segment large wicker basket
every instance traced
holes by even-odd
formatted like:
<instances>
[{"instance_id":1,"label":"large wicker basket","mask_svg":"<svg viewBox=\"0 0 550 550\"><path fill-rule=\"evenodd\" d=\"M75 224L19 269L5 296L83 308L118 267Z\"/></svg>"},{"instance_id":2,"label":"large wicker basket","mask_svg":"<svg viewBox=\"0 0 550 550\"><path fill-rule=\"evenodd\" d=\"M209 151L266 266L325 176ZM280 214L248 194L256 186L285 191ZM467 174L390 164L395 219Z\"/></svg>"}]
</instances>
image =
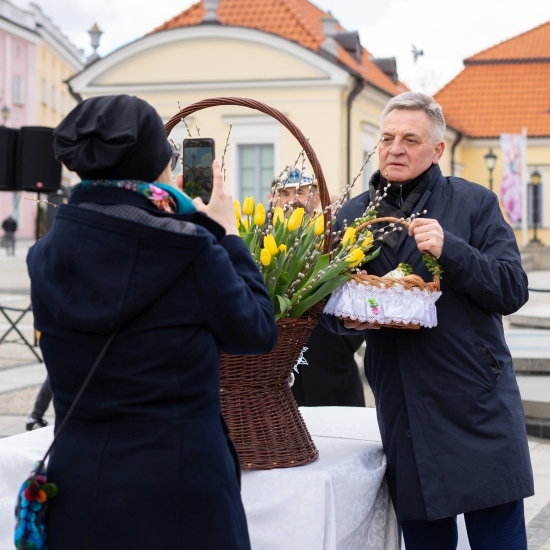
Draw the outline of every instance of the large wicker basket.
<instances>
[{"instance_id":1,"label":"large wicker basket","mask_svg":"<svg viewBox=\"0 0 550 550\"><path fill-rule=\"evenodd\" d=\"M423 326L430 328L437 323L437 316L435 306L435 302L441 294L440 289L440 277L434 274L432 282L425 282L419 275L412 274L397 279L390 277L381 277L362 272L353 276L352 279L334 291L325 308L325 312L336 315L343 319L349 319L367 322L384 327L416 330ZM357 227L357 230L379 223L400 224L408 229L409 222L396 218L388 217L374 219ZM364 303L370 299L374 301L376 306L374 313L372 305Z\"/></svg>"},{"instance_id":2,"label":"large wicker basket","mask_svg":"<svg viewBox=\"0 0 550 550\"><path fill-rule=\"evenodd\" d=\"M275 349L269 354L250 356L221 355L221 394L223 415L240 458L241 468L254 470L290 467L310 463L318 458L318 452L308 431L289 386L291 373L312 330L317 323L322 306L311 308L306 317L295 319L283 319L278 322L279 335ZM166 123L167 134L186 117L199 110L215 106L232 105L246 107L268 114L285 126L298 141L306 154L317 180L322 206L326 207L331 203L323 172L314 150L298 127L279 111L255 100L235 97L217 97L200 101L184 108ZM325 212L325 251L331 250L330 233L331 225L330 212Z\"/></svg>"}]
</instances>

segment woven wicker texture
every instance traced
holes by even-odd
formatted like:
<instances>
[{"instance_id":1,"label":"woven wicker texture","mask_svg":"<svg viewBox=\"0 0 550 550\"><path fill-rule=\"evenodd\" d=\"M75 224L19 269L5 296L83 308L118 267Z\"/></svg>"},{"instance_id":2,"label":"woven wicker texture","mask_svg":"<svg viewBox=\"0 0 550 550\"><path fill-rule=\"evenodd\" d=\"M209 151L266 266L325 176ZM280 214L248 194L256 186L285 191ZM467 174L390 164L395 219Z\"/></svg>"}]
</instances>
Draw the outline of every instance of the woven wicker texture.
<instances>
[{"instance_id":1,"label":"woven wicker texture","mask_svg":"<svg viewBox=\"0 0 550 550\"><path fill-rule=\"evenodd\" d=\"M318 458L318 452L308 431L289 386L291 373L312 330L317 323L322 303L311 308L307 317L296 319L283 319L278 321L278 339L275 349L269 354L251 356L221 355L220 366L222 411L240 459L242 469L254 470L291 467L309 463ZM257 110L271 116L285 126L298 141L306 154L316 178L323 208L331 204L325 178L315 152L300 129L279 111L255 100L236 97L217 97L200 101L182 109L165 124L167 134L187 116L199 110L211 107L227 105L237 105ZM325 212L325 253L331 249L331 221L330 212Z\"/></svg>"},{"instance_id":2,"label":"woven wicker texture","mask_svg":"<svg viewBox=\"0 0 550 550\"><path fill-rule=\"evenodd\" d=\"M408 290L412 290L416 288L423 291L432 292L440 292L440 276L434 275L432 282L425 282L422 278L417 275L412 274L398 279L387 277L380 277L363 273L358 273L351 278L358 283L367 286L373 286L379 288L391 288L398 281L401 286ZM374 219L358 226L357 230L379 223L398 224L403 225L407 230L410 224L407 221L392 217L383 217ZM418 330L420 326L411 323L407 324L399 322L392 322L384 324L380 323L380 326L414 330Z\"/></svg>"}]
</instances>

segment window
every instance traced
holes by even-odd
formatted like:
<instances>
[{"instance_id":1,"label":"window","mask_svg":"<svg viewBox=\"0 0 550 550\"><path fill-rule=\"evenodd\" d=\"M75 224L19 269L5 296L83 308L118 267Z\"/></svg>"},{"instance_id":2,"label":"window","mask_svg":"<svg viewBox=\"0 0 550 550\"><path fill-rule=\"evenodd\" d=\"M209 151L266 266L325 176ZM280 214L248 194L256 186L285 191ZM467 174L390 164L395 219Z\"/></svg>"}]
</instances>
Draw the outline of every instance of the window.
<instances>
[{"instance_id":1,"label":"window","mask_svg":"<svg viewBox=\"0 0 550 550\"><path fill-rule=\"evenodd\" d=\"M362 164L364 164L369 156L373 151L376 143L374 137L378 131L374 126L367 123L363 123L361 138L362 148ZM369 190L369 181L376 168L377 161L378 159L376 151L370 158L369 162L364 166L361 178L361 180L356 182L356 186L353 192L357 193L359 191L363 192ZM352 181L355 176L352 170L351 177ZM360 183L362 189L358 189ZM358 167L357 171L361 168L362 167Z\"/></svg>"},{"instance_id":2,"label":"window","mask_svg":"<svg viewBox=\"0 0 550 550\"><path fill-rule=\"evenodd\" d=\"M271 190L271 185L274 178L284 166L280 166L280 142L281 125L270 116L263 115L231 115L223 117L224 122L231 127L231 131L227 153L225 157L229 187L234 197L242 201L245 196L253 196L256 201L267 202L267 197ZM293 162L300 150L300 146L296 143L296 153L286 164ZM218 144L218 159L222 157L223 144Z\"/></svg>"},{"instance_id":3,"label":"window","mask_svg":"<svg viewBox=\"0 0 550 550\"><path fill-rule=\"evenodd\" d=\"M54 111L57 109L57 105L56 86L54 85L52 85L51 92L51 106Z\"/></svg>"},{"instance_id":4,"label":"window","mask_svg":"<svg viewBox=\"0 0 550 550\"><path fill-rule=\"evenodd\" d=\"M273 144L250 144L246 145L238 145L239 198L243 199L247 196L253 196L256 202L266 202L267 196L270 192L272 182L274 178L274 148Z\"/></svg>"},{"instance_id":5,"label":"window","mask_svg":"<svg viewBox=\"0 0 550 550\"><path fill-rule=\"evenodd\" d=\"M23 104L23 80L21 76L15 75L13 81L13 100L14 104L19 104L19 105Z\"/></svg>"},{"instance_id":6,"label":"window","mask_svg":"<svg viewBox=\"0 0 550 550\"><path fill-rule=\"evenodd\" d=\"M47 105L47 83L45 78L43 78L41 82L41 100L43 105Z\"/></svg>"}]
</instances>

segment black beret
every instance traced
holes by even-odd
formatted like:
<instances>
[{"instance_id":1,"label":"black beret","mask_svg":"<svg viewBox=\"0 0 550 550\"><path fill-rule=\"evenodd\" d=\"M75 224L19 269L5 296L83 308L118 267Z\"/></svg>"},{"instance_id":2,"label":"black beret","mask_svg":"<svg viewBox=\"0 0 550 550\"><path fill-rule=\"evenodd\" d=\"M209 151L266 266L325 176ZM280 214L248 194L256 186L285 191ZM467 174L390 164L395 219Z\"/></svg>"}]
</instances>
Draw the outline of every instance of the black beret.
<instances>
[{"instance_id":1,"label":"black beret","mask_svg":"<svg viewBox=\"0 0 550 550\"><path fill-rule=\"evenodd\" d=\"M81 179L131 179L149 182L154 182L167 166L171 158L172 147L168 141L162 120L154 108L145 101L134 96L122 95L114 95L90 98L77 105L65 118L54 131L54 150L56 159L62 162L68 169L77 173Z\"/></svg>"}]
</instances>

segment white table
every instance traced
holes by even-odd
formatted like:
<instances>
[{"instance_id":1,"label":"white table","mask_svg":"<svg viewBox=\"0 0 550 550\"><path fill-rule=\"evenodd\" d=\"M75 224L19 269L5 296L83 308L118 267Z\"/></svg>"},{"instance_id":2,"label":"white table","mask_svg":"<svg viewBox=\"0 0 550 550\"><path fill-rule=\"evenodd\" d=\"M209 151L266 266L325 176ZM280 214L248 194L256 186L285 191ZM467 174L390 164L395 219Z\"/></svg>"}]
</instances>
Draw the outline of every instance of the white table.
<instances>
[{"instance_id":1,"label":"white table","mask_svg":"<svg viewBox=\"0 0 550 550\"><path fill-rule=\"evenodd\" d=\"M321 457L313 463L299 467L259 471L244 471L242 475L242 495L248 521L253 550L351 550L368 549L391 550L399 548L398 528L384 477L386 466L374 409L338 407L301 408L305 421L319 451ZM0 440L0 550L13 550L13 511L17 491L37 460L42 456L52 437L52 428L48 427Z\"/></svg>"}]
</instances>

